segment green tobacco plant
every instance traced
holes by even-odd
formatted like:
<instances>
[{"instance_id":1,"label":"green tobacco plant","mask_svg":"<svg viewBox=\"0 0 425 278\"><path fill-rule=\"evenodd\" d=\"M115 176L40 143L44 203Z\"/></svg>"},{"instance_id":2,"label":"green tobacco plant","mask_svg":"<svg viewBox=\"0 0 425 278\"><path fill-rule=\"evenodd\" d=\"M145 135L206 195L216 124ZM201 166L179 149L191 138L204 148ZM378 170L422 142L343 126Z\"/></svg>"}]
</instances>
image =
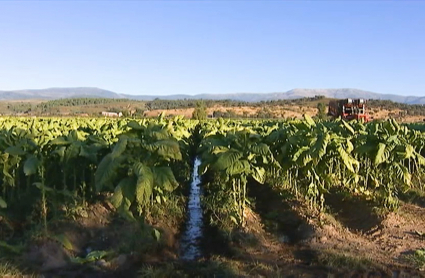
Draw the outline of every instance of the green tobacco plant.
<instances>
[{"instance_id":1,"label":"green tobacco plant","mask_svg":"<svg viewBox=\"0 0 425 278\"><path fill-rule=\"evenodd\" d=\"M173 130L169 125L155 124L151 123L142 125L136 122L130 122L128 126L132 129L126 134L121 136L118 142L114 147L111 153L105 156L100 163L96 172L96 188L98 192L106 188L113 188L114 192L112 202L119 212L129 218L133 218L132 207L140 214L149 214L153 205L167 202L166 194L175 190L178 184L173 172L172 167L176 162L182 160L182 155L179 142L173 136Z\"/></svg>"},{"instance_id":2,"label":"green tobacco plant","mask_svg":"<svg viewBox=\"0 0 425 278\"><path fill-rule=\"evenodd\" d=\"M348 124L342 121L340 124L329 127L324 123L316 123L309 117L305 115L305 120L297 122L289 123L289 126L273 131L266 140L271 146L272 152L276 157L282 167L282 174L286 175L289 185L288 187L297 195L301 194L311 201L312 205L318 203L323 209L324 195L332 186L342 186L348 187L357 180L360 163L355 158L353 154L354 147L352 141L354 131Z\"/></svg>"},{"instance_id":3,"label":"green tobacco plant","mask_svg":"<svg viewBox=\"0 0 425 278\"><path fill-rule=\"evenodd\" d=\"M362 175L364 178L364 187L368 187L374 189L378 194L377 198L381 201L384 206L390 209L396 208L398 204L397 193L406 191L412 187L412 175L421 172L421 168L425 165L425 158L420 154L421 148L415 147L415 132L410 130L405 126L400 126L395 120L390 120L382 123L370 124L365 133L358 137L356 152L359 158L362 162Z\"/></svg>"},{"instance_id":4,"label":"green tobacco plant","mask_svg":"<svg viewBox=\"0 0 425 278\"><path fill-rule=\"evenodd\" d=\"M315 121L306 115L303 119L281 120L187 120L182 117L168 119L162 114L156 119L143 119L139 120L99 118L84 119L72 118L28 118L0 117L0 211L11 223L18 222L22 225L35 222L32 217L40 217L46 232L49 217L60 216L59 212L70 203L74 205L97 200L112 196L111 200L121 214L131 219L136 214L150 217L168 212L182 206L183 192L179 184L185 184L190 178L190 167L194 156L198 154L202 161L200 171L204 176L205 197L202 203L213 220L233 221L237 226L245 225L246 207L250 205L247 196L247 182L255 181L286 190L292 195L309 200L312 207L324 208L326 192L343 192L370 200L388 209L397 209L399 196L409 190L424 191L425 129L422 124L401 125L394 120L365 123L355 121L347 122L340 119L333 121Z\"/></svg>"},{"instance_id":5,"label":"green tobacco plant","mask_svg":"<svg viewBox=\"0 0 425 278\"><path fill-rule=\"evenodd\" d=\"M229 132L225 135L221 134L211 135L203 140L201 150L201 173L205 173L207 170L218 172L223 182L228 185L228 189L233 198L234 206L234 211L230 216L235 223L243 227L245 224L245 210L247 203L247 182L250 177L261 184L265 183L266 169L273 167L280 167L274 159L268 146L262 142L262 137L258 134L251 130L246 129L239 131Z\"/></svg>"},{"instance_id":6,"label":"green tobacco plant","mask_svg":"<svg viewBox=\"0 0 425 278\"><path fill-rule=\"evenodd\" d=\"M4 202L9 205L5 213L12 216L17 221L22 222L26 221L26 214L31 214L40 201L41 203L40 213L45 231L47 230L47 220L49 210L56 216L60 205L65 200L59 199L63 196L76 199L80 193L76 188L76 184L87 184L88 190L94 180L93 176L99 157L109 145L101 128L106 124L98 121L77 119L43 118L2 118L0 122L0 178L1 182L0 187L1 197ZM67 184L73 184L72 188Z\"/></svg>"}]
</instances>

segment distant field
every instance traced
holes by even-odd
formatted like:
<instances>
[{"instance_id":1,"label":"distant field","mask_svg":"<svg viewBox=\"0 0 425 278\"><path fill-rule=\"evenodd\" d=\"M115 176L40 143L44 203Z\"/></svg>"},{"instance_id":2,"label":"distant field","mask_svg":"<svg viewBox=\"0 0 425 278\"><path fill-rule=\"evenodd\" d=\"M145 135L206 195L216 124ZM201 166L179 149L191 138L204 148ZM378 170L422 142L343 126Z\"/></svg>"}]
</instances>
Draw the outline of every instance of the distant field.
<instances>
[{"instance_id":1,"label":"distant field","mask_svg":"<svg viewBox=\"0 0 425 278\"><path fill-rule=\"evenodd\" d=\"M273 118L291 118L302 119L304 113L312 117L316 115L318 110L317 108L306 106L307 107L299 106L275 106L270 108ZM401 118L397 116L404 110L399 109L395 110L379 109L373 109L377 112L372 111L368 113L376 120L395 118L401 122L414 122L423 121L424 116L405 116ZM250 106L232 107L214 106L216 107L207 108L208 115L213 115L213 111L220 111L222 112L231 111L238 115L242 115L246 114L248 118L256 118L256 115L264 108ZM145 112L145 115L149 117L155 117L162 113L172 116L177 115L182 115L190 119L195 108L186 108L184 109L158 109Z\"/></svg>"},{"instance_id":2,"label":"distant field","mask_svg":"<svg viewBox=\"0 0 425 278\"><path fill-rule=\"evenodd\" d=\"M1 115L56 116L100 116L102 111L115 112L122 112L124 116L130 116L138 118L145 117L155 117L162 113L168 116L182 115L187 118L191 118L197 102L196 100L168 100L138 101L126 99L101 99L82 98L78 99L62 99L50 101L32 100L0 101L0 111ZM204 101L209 117L238 118L274 118L278 119L289 118L302 118L303 113L313 117L317 115L318 111L317 107L319 103L328 104L331 99L318 97L302 99L273 101L253 103L234 101ZM383 119L394 118L401 122L422 122L425 117L425 107L420 105L410 105L395 103L388 101L370 101L367 106L370 116L376 119Z\"/></svg>"}]
</instances>

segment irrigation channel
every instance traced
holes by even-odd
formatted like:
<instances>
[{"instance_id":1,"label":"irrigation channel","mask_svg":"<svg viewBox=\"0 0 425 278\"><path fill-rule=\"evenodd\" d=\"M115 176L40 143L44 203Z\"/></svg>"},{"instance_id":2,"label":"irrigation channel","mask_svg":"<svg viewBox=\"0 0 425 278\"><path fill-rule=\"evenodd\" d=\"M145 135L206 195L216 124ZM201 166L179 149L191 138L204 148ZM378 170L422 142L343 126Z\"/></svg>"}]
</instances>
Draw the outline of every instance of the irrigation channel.
<instances>
[{"instance_id":1,"label":"irrigation channel","mask_svg":"<svg viewBox=\"0 0 425 278\"><path fill-rule=\"evenodd\" d=\"M188 207L188 219L185 230L180 243L181 249L180 248L181 259L186 260L193 260L201 256L200 241L202 234L202 223L203 225L202 216L203 216L200 199L201 191L200 185L201 181L198 173L198 169L201 163L200 159L197 156L194 161L193 172L190 189Z\"/></svg>"}]
</instances>

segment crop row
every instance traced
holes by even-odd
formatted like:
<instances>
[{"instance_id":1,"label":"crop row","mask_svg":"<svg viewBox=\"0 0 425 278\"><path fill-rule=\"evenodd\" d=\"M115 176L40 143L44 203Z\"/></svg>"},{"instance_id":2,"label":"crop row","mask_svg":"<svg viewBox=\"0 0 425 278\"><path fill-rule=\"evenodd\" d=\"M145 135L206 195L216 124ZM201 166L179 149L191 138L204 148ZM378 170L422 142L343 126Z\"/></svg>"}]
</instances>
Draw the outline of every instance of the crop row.
<instances>
[{"instance_id":1,"label":"crop row","mask_svg":"<svg viewBox=\"0 0 425 278\"><path fill-rule=\"evenodd\" d=\"M323 207L325 194L333 190L341 190L368 198L391 210L398 205L398 194L414 187L422 188L425 160L424 156L425 136L420 127L400 125L393 120L368 123L338 121L328 122L316 122L306 116L303 120L281 121L227 121L223 120L199 122L181 118L165 119L161 117L153 120L37 118L0 118L0 212L5 218L23 222L35 211L47 231L47 219L58 213L64 203L75 202L83 203L106 195L123 216L130 219L140 216L148 217L174 199L176 193L181 195L190 176L191 161L196 153L202 158L200 172L204 175L206 194L203 204L205 208L216 211L211 221L220 221L221 215L236 225L243 226L245 222L245 210L249 202L247 195L247 184L252 182L285 188L310 201L312 206Z\"/></svg>"}]
</instances>

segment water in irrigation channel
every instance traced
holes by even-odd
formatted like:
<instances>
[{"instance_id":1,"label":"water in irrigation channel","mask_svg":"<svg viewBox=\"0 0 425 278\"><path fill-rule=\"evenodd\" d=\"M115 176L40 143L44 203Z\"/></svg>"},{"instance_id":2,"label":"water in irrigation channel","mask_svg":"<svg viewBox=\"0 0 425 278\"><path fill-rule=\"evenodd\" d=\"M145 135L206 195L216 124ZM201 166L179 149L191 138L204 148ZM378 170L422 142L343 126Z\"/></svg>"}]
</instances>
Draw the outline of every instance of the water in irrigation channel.
<instances>
[{"instance_id":1,"label":"water in irrigation channel","mask_svg":"<svg viewBox=\"0 0 425 278\"><path fill-rule=\"evenodd\" d=\"M199 158L196 158L194 162L193 171L189 196L188 211L188 218L185 230L180 243L181 248L180 249L181 259L186 260L193 260L197 258L201 255L200 245L200 241L202 234L202 212L200 198L201 192L200 185L201 181L198 172L198 167L200 166L201 162Z\"/></svg>"}]
</instances>

